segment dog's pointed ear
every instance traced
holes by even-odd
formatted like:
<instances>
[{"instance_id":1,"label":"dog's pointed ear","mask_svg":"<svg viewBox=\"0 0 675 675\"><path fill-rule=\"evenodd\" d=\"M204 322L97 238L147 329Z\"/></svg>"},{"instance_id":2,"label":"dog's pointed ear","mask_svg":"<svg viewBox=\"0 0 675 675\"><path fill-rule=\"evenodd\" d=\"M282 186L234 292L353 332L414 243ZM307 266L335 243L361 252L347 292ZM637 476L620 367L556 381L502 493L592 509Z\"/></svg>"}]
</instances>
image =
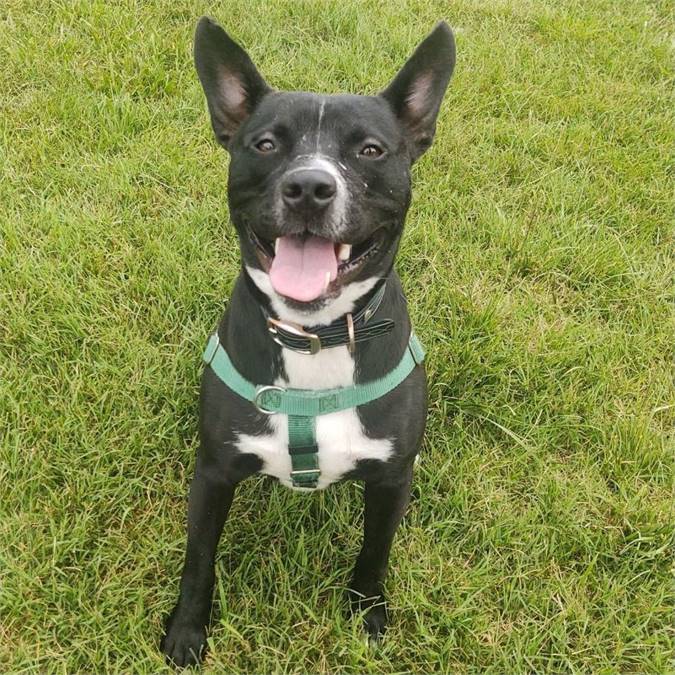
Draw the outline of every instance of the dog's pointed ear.
<instances>
[{"instance_id":1,"label":"dog's pointed ear","mask_svg":"<svg viewBox=\"0 0 675 675\"><path fill-rule=\"evenodd\" d=\"M212 124L217 140L227 149L233 136L265 94L271 91L245 51L227 35L225 31L209 17L202 17L198 23L195 34L194 49L194 57L197 72L206 96Z\"/></svg>"},{"instance_id":2,"label":"dog's pointed ear","mask_svg":"<svg viewBox=\"0 0 675 675\"><path fill-rule=\"evenodd\" d=\"M455 66L455 43L453 34L447 23L441 21L421 43L391 83L381 94L389 103L399 119L410 134L411 154L414 162L431 144L435 131L436 120L443 97Z\"/></svg>"}]
</instances>

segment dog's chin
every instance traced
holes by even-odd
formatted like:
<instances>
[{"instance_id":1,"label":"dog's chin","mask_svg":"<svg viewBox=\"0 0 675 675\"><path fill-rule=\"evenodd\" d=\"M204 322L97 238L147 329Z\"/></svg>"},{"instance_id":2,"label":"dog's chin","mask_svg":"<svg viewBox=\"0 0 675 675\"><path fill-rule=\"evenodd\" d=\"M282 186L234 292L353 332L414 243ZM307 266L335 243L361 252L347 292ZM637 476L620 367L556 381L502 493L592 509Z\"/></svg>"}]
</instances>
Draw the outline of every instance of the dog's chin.
<instances>
[{"instance_id":1,"label":"dog's chin","mask_svg":"<svg viewBox=\"0 0 675 675\"><path fill-rule=\"evenodd\" d=\"M346 242L334 241L335 251L338 260L337 275L326 287L318 297L308 301L303 301L277 293L288 307L298 311L311 312L318 311L338 297L347 285L357 282L370 275L368 271L378 266L377 262L386 256L389 245L387 234L387 228L381 227L364 239L352 244ZM248 237L252 245L258 263L263 272L269 274L275 255L275 240L265 238L258 234L251 228L247 228Z\"/></svg>"}]
</instances>

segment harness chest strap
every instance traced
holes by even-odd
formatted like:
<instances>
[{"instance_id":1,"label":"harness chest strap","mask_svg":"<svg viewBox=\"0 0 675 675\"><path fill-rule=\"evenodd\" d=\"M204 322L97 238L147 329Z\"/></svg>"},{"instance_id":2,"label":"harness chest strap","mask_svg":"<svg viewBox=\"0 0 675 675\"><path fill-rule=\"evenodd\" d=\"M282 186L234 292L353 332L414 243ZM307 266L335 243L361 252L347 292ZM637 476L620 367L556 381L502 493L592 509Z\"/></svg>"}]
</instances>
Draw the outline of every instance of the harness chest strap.
<instances>
[{"instance_id":1,"label":"harness chest strap","mask_svg":"<svg viewBox=\"0 0 675 675\"><path fill-rule=\"evenodd\" d=\"M424 361L424 350L416 335L411 331L409 341L400 361L388 374L376 380L347 387L319 390L288 389L274 385L257 385L247 380L237 371L215 332L210 338L203 356L205 364L211 367L218 378L239 396L253 403L260 412L269 415L279 413L288 415L289 452L292 465L291 477L294 487L316 487L319 478L318 451L315 434L315 417L363 405L383 396L403 382L413 369Z\"/></svg>"}]
</instances>

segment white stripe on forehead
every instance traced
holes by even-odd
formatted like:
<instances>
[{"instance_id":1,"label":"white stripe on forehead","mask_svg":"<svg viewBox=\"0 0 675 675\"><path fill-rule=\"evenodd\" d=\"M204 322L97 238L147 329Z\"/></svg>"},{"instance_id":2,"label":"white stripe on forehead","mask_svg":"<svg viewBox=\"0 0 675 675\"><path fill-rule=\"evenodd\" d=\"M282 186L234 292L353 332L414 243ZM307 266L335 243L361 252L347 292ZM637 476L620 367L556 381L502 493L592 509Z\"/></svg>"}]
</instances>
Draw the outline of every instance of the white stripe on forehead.
<instances>
[{"instance_id":1,"label":"white stripe on forehead","mask_svg":"<svg viewBox=\"0 0 675 675\"><path fill-rule=\"evenodd\" d=\"M316 153L320 155L320 147L321 127L324 114L325 110L326 98L321 98L319 106L318 115L317 133L316 140Z\"/></svg>"}]
</instances>

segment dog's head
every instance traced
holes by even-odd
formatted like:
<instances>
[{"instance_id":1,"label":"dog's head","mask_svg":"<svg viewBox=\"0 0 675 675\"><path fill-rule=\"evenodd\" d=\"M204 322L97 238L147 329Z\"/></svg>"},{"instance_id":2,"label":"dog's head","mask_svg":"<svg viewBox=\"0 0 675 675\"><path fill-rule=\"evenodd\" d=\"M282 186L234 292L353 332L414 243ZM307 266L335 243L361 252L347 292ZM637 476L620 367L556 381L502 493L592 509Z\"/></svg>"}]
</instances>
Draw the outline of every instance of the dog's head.
<instances>
[{"instance_id":1,"label":"dog's head","mask_svg":"<svg viewBox=\"0 0 675 675\"><path fill-rule=\"evenodd\" d=\"M195 63L206 97L216 139L231 155L228 191L231 218L238 231L244 265L268 275L273 289L291 308L316 310L352 283L387 276L395 257L410 199L410 166L432 143L438 111L454 67L455 47L451 29L442 21L420 45L388 87L378 96L334 95L274 91L265 82L245 51L209 18L201 18L195 36Z\"/></svg>"}]
</instances>

